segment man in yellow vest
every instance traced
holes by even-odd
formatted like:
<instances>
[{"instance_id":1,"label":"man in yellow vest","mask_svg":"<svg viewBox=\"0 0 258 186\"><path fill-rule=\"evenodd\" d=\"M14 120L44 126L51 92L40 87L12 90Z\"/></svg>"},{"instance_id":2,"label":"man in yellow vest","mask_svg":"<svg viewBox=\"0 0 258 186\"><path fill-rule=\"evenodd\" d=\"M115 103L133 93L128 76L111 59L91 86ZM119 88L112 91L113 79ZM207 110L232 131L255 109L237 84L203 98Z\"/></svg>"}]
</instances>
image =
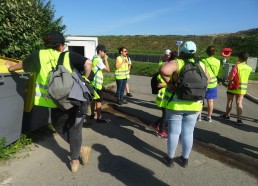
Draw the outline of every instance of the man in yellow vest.
<instances>
[{"instance_id":1,"label":"man in yellow vest","mask_svg":"<svg viewBox=\"0 0 258 186\"><path fill-rule=\"evenodd\" d=\"M244 95L246 94L249 77L250 73L252 72L252 68L248 65L247 64L247 60L249 56L248 52L244 51L241 51L238 55L238 59L239 63L234 67L233 67L231 72L228 77L228 81L232 81L236 75L238 76L240 81L239 87L238 89L230 90L228 87L227 92L227 96L226 113L221 115L222 118L226 119L230 119L230 114L234 97L235 97L236 101L237 111L237 123L238 125L242 125L243 123L241 118L242 114L243 107L242 103Z\"/></svg>"},{"instance_id":2,"label":"man in yellow vest","mask_svg":"<svg viewBox=\"0 0 258 186\"><path fill-rule=\"evenodd\" d=\"M105 46L100 44L96 47L96 49L97 55L94 55L92 61L92 72L94 73L94 77L92 83L92 85L97 93L99 97L100 98L94 98L94 100L91 104L91 114L90 118L93 119L95 115L94 112L94 111L96 107L97 117L96 122L105 122L109 123L110 121L111 120L102 118L101 113L101 107L103 99L103 70L106 72L110 72L109 64L108 61L108 57L106 53L107 51ZM103 62L104 60L104 64Z\"/></svg>"},{"instance_id":3,"label":"man in yellow vest","mask_svg":"<svg viewBox=\"0 0 258 186\"><path fill-rule=\"evenodd\" d=\"M208 71L210 77L210 81L208 85L207 90L205 97L207 99L208 111L207 116L205 119L206 121L211 122L212 122L211 116L213 112L213 107L214 99L217 99L217 86L218 82L217 77L220 67L220 62L219 60L215 58L216 50L215 46L208 46L206 50L208 57L201 60L204 65L205 63L206 68ZM200 116L199 118L201 118ZM200 119L199 120L200 122Z\"/></svg>"},{"instance_id":4,"label":"man in yellow vest","mask_svg":"<svg viewBox=\"0 0 258 186\"><path fill-rule=\"evenodd\" d=\"M166 106L166 117L168 125L167 155L163 159L164 164L169 167L173 167L173 165L176 149L179 141L179 137L181 136L182 148L182 155L178 158L181 166L186 168L188 165L188 159L192 148L193 142L193 135L194 129L198 115L202 107L203 100L194 101L190 100L185 100L179 99L177 93L171 92L176 86L174 82L177 82L177 78L178 78L183 67L187 60L189 63L195 61L195 55L197 48L195 43L191 41L188 41L183 44L181 48L179 57L175 60L170 61L162 66L160 70L160 73L164 81L167 83L168 87L165 93L165 98L170 98ZM200 65L205 72L205 73L209 82L209 76L204 64L200 62Z\"/></svg>"},{"instance_id":5,"label":"man in yellow vest","mask_svg":"<svg viewBox=\"0 0 258 186\"><path fill-rule=\"evenodd\" d=\"M77 120L80 109L78 106L75 106L70 109L66 111L61 111L50 97L47 97L47 89L49 73L52 69L52 68L56 66L59 56L64 50L66 46L65 43L65 39L62 33L54 31L43 37L44 44L46 49L42 49L34 52L29 55L20 63L14 65L10 62L7 62L6 64L10 72L22 69L27 72L32 72L36 73L36 84L34 101L34 105L32 109L39 108L43 111L48 111L49 108L51 108L51 117L53 126L57 127L57 131L60 132L58 129L60 128L65 130L63 132L67 133L67 141L70 145L71 159L70 163L72 172L77 172L79 168L79 159L81 159L83 165L87 164L91 148L90 147L82 146L82 129L84 118L85 117L81 117ZM85 58L85 57L73 52L66 52L64 57L63 64L71 74L73 68L77 69L80 73L84 71L86 78L90 75L92 63L89 59ZM45 117L48 119L49 116Z\"/></svg>"}]
</instances>

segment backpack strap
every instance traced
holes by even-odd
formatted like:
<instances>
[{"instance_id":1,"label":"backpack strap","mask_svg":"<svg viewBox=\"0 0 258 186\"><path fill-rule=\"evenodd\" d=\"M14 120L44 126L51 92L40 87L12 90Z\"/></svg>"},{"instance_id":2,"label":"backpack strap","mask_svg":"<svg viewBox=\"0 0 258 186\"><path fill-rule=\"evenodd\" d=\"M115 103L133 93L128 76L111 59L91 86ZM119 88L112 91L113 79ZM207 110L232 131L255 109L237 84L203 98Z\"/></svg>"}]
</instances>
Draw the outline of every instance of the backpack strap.
<instances>
[{"instance_id":1,"label":"backpack strap","mask_svg":"<svg viewBox=\"0 0 258 186\"><path fill-rule=\"evenodd\" d=\"M64 56L66 52L62 52L59 56L58 61L56 67L59 65L63 65L64 57Z\"/></svg>"}]
</instances>

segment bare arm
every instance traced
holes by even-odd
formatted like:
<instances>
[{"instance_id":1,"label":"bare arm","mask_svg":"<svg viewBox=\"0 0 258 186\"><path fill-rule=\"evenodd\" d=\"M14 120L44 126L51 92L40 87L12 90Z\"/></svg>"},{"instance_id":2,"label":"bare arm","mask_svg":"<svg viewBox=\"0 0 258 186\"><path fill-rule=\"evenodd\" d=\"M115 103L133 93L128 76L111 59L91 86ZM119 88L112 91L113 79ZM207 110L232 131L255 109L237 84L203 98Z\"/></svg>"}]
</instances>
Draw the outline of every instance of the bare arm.
<instances>
[{"instance_id":1,"label":"bare arm","mask_svg":"<svg viewBox=\"0 0 258 186\"><path fill-rule=\"evenodd\" d=\"M87 59L84 64L85 77L88 78L91 72L92 68L92 61L88 59Z\"/></svg>"},{"instance_id":2,"label":"bare arm","mask_svg":"<svg viewBox=\"0 0 258 186\"><path fill-rule=\"evenodd\" d=\"M127 62L124 57L123 60L121 64L119 64L119 61L117 57L116 59L115 65L116 71L118 69L123 65L127 63Z\"/></svg>"},{"instance_id":3,"label":"bare arm","mask_svg":"<svg viewBox=\"0 0 258 186\"><path fill-rule=\"evenodd\" d=\"M104 63L106 67L106 68L103 69L107 72L110 72L110 66L109 68L108 58L107 54L105 54L104 59Z\"/></svg>"},{"instance_id":4,"label":"bare arm","mask_svg":"<svg viewBox=\"0 0 258 186\"><path fill-rule=\"evenodd\" d=\"M9 72L17 71L18 70L22 70L23 69L22 64L22 62L16 63L14 65L14 63L10 61L6 61L5 64Z\"/></svg>"},{"instance_id":5,"label":"bare arm","mask_svg":"<svg viewBox=\"0 0 258 186\"><path fill-rule=\"evenodd\" d=\"M172 75L175 71L176 73L178 69L178 65L176 60L171 60L173 61L169 61L169 62L164 64L160 69L160 72L161 76L165 82L166 84L171 85L172 85L171 78Z\"/></svg>"}]
</instances>

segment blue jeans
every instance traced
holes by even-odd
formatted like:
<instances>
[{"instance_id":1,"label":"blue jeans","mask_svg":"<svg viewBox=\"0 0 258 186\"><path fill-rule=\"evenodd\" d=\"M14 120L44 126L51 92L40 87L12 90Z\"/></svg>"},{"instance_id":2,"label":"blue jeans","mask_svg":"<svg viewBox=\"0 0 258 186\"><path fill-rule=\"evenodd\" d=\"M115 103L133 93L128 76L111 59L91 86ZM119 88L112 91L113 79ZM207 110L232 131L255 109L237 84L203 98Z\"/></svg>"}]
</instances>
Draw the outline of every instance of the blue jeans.
<instances>
[{"instance_id":1,"label":"blue jeans","mask_svg":"<svg viewBox=\"0 0 258 186\"><path fill-rule=\"evenodd\" d=\"M181 134L182 152L183 157L188 159L192 148L193 142L193 135L194 129L198 115L198 112L192 111L194 112L188 111L176 111L167 109L166 112L166 117L168 124L168 134L167 149L167 153L170 158L174 158L176 149L178 144L180 134Z\"/></svg>"},{"instance_id":2,"label":"blue jeans","mask_svg":"<svg viewBox=\"0 0 258 186\"><path fill-rule=\"evenodd\" d=\"M116 97L117 95L117 100L122 100L123 98L124 92L126 87L127 79L122 79L120 80L116 80L117 88Z\"/></svg>"}]
</instances>

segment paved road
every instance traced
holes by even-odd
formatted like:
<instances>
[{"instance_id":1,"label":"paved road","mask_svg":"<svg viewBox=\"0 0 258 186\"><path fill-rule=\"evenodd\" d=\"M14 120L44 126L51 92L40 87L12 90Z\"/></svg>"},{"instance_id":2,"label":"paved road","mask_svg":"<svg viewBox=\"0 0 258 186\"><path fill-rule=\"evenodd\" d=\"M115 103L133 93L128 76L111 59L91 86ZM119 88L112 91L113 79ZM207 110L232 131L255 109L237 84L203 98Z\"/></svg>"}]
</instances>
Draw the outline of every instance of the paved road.
<instances>
[{"instance_id":1,"label":"paved road","mask_svg":"<svg viewBox=\"0 0 258 186\"><path fill-rule=\"evenodd\" d=\"M258 155L258 144L257 135L258 131L257 122L257 105L245 98L244 103L245 110L243 114L246 125L241 127L234 125L235 118L231 121L225 121L217 117L225 109L225 88L220 85L219 92L219 98L215 104L215 111L212 123L203 122L198 122L196 127L194 149L191 154L189 167L185 169L176 164L174 168L167 168L160 160L166 151L166 141L157 137L152 129L147 126L161 114L153 102L155 96L150 94L150 89L149 84L150 78L146 77L132 76L130 80L131 90L134 97L129 99L129 105L118 106L111 101L115 98L109 94L106 97L108 101L104 110L104 116L111 118L112 124L101 124L90 121L86 124L83 130L83 141L85 145L93 146L88 165L84 167L76 174L70 172L68 163L69 159L67 155L69 147L59 135L55 133L40 140L34 143L30 151L26 150L23 153L19 154L19 158L1 165L0 172L0 185L119 185L242 185L258 185L257 167L253 166L257 163ZM176 154L180 156L180 145ZM206 111L204 108L204 116Z\"/></svg>"}]
</instances>

